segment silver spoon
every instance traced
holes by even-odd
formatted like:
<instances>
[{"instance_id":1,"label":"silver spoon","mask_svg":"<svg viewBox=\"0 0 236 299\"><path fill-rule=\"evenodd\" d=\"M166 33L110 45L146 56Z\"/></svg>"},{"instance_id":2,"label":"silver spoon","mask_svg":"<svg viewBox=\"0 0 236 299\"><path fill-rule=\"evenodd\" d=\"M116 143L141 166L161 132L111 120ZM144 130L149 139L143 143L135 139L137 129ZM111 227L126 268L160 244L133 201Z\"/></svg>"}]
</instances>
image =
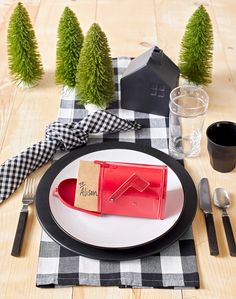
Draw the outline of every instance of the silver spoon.
<instances>
[{"instance_id":1,"label":"silver spoon","mask_svg":"<svg viewBox=\"0 0 236 299\"><path fill-rule=\"evenodd\" d=\"M230 204L229 196L227 192L227 191L222 188L216 188L213 195L214 204L221 209L222 209L222 218L225 232L229 249L231 257L232 256L236 256L236 246L232 228L229 216L227 213L226 209L229 208Z\"/></svg>"}]
</instances>

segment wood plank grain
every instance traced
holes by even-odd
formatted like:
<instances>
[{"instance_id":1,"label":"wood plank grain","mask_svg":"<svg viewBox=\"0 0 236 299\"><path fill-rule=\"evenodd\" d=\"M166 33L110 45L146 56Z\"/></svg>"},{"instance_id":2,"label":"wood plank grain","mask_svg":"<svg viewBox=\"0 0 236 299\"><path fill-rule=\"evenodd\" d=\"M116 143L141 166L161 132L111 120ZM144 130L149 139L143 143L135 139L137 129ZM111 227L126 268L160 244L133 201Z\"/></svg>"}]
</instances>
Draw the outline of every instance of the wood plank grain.
<instances>
[{"instance_id":1,"label":"wood plank grain","mask_svg":"<svg viewBox=\"0 0 236 299\"><path fill-rule=\"evenodd\" d=\"M100 25L107 36L111 50L112 57L121 56L129 56L134 57L139 55L148 50L152 45L156 45L156 30L155 28L156 20L154 12L154 2L151 0L139 0L138 3L134 0L121 1L117 0L111 1L98 1L96 20Z\"/></svg>"},{"instance_id":2,"label":"wood plank grain","mask_svg":"<svg viewBox=\"0 0 236 299\"><path fill-rule=\"evenodd\" d=\"M113 299L182 299L181 290L175 290L141 289L127 289L115 287L78 287L74 289L73 296L74 298L89 299L95 298L108 299L112 298Z\"/></svg>"},{"instance_id":3,"label":"wood plank grain","mask_svg":"<svg viewBox=\"0 0 236 299\"><path fill-rule=\"evenodd\" d=\"M11 83L9 87L9 84L7 87L6 85L0 89L0 96L1 100L0 111L0 152L1 152L6 134L8 123L13 106L14 102L15 90L15 88L11 86Z\"/></svg>"},{"instance_id":4,"label":"wood plank grain","mask_svg":"<svg viewBox=\"0 0 236 299\"><path fill-rule=\"evenodd\" d=\"M138 299L182 299L182 295L181 290L177 290L159 289L134 289L133 292L135 296L135 299L137 298Z\"/></svg>"},{"instance_id":5,"label":"wood plank grain","mask_svg":"<svg viewBox=\"0 0 236 299\"><path fill-rule=\"evenodd\" d=\"M234 1L228 1L227 2L217 0L213 2L212 8L212 12L215 20L215 29L220 38L220 40L224 53L222 53L225 57L226 63L229 69L230 73L228 80L232 81L233 86L236 91L236 66L233 62L236 54L236 36L232 26L235 26L236 7Z\"/></svg>"},{"instance_id":6,"label":"wood plank grain","mask_svg":"<svg viewBox=\"0 0 236 299\"><path fill-rule=\"evenodd\" d=\"M102 298L106 299L110 298L115 299L131 299L135 298L131 290L127 289L120 289L117 287L89 287L83 286L85 287L77 287L73 289L73 298L89 299L94 298Z\"/></svg>"}]
</instances>

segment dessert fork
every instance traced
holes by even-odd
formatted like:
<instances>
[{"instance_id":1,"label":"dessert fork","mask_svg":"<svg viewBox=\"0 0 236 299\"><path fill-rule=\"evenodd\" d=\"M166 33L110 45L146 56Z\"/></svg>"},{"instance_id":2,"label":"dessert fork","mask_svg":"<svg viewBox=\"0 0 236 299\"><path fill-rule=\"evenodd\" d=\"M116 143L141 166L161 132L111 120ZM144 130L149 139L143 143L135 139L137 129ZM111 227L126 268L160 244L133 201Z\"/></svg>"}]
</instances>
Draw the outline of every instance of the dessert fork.
<instances>
[{"instance_id":1,"label":"dessert fork","mask_svg":"<svg viewBox=\"0 0 236 299\"><path fill-rule=\"evenodd\" d=\"M19 218L17 227L14 241L11 254L13 256L19 256L24 235L28 213L28 206L33 203L35 195L36 188L35 179L31 178L25 180L24 190L23 194L23 198L22 200L23 206L21 210Z\"/></svg>"}]
</instances>

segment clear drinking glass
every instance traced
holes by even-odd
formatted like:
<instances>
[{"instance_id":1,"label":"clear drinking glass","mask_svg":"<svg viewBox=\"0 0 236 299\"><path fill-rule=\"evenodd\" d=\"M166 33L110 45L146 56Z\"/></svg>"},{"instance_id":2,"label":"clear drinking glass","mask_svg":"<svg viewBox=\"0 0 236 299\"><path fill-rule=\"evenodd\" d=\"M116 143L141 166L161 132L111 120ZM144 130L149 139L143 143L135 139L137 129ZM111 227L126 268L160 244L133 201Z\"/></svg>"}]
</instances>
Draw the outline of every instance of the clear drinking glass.
<instances>
[{"instance_id":1,"label":"clear drinking glass","mask_svg":"<svg viewBox=\"0 0 236 299\"><path fill-rule=\"evenodd\" d=\"M176 88L171 91L170 96L170 101L169 108L170 106L169 125L169 147L170 155L177 159L183 159L187 157L193 157L197 156L200 152L200 146L202 133L202 129L208 105L209 98L206 92L202 89L198 87L191 85L184 85Z\"/></svg>"}]
</instances>

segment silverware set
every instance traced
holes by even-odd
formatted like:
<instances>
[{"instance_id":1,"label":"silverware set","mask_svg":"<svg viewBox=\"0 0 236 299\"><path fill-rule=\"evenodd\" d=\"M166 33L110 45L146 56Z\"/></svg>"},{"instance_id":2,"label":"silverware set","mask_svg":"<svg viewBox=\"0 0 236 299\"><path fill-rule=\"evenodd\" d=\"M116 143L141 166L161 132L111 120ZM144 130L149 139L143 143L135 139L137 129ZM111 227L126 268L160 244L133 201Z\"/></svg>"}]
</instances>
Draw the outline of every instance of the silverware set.
<instances>
[{"instance_id":1,"label":"silverware set","mask_svg":"<svg viewBox=\"0 0 236 299\"><path fill-rule=\"evenodd\" d=\"M214 224L214 220L211 205L211 198L208 179L206 178L202 178L199 184L199 196L200 208L203 212L205 217L207 231L210 253L211 255L216 256L219 254L218 244L217 240L215 227ZM213 202L218 208L222 210L222 219L229 250L231 256L236 256L236 245L234 236L229 216L226 210L230 205L229 195L228 195L227 191L222 188L216 188L213 194Z\"/></svg>"},{"instance_id":2,"label":"silverware set","mask_svg":"<svg viewBox=\"0 0 236 299\"><path fill-rule=\"evenodd\" d=\"M36 182L34 178L29 178L25 180L24 190L23 193L23 197L22 201L23 205L20 214L17 227L13 245L11 255L16 257L20 255L25 229L28 216L28 206L34 202L34 200L36 189Z\"/></svg>"}]
</instances>

